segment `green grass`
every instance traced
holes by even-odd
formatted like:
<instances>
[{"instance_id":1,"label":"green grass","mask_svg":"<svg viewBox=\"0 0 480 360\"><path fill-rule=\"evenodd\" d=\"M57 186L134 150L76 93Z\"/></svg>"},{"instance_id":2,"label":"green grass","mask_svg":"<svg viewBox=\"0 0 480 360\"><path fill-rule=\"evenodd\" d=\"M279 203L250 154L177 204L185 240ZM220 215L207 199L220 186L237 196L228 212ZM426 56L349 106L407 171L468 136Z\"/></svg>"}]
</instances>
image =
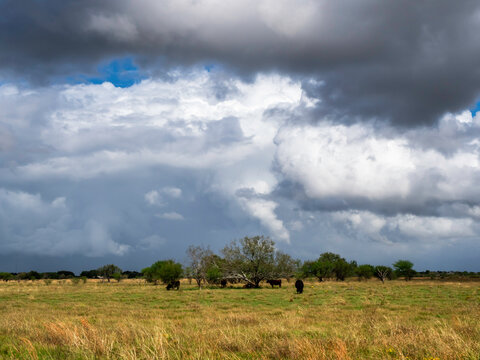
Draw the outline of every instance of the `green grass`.
<instances>
[{"instance_id":1,"label":"green grass","mask_svg":"<svg viewBox=\"0 0 480 360\"><path fill-rule=\"evenodd\" d=\"M362 282L307 282L304 294L296 295L292 282L279 289L207 288L200 290L184 281L179 291L166 291L164 286L152 286L139 281L103 283L91 281L75 285L68 282L54 282L48 285L41 281L0 283L0 359L150 359L154 358L177 359L390 359L480 359L480 283L453 283L425 281L395 281L382 284L376 281Z\"/></svg>"}]
</instances>

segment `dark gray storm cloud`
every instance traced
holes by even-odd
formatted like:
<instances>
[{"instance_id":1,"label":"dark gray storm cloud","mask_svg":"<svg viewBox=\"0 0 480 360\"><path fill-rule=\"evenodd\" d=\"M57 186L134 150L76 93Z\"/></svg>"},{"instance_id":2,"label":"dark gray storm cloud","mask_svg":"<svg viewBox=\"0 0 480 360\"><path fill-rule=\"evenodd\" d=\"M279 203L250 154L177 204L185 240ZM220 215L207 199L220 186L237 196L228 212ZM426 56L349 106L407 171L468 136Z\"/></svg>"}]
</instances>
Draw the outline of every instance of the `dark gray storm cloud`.
<instances>
[{"instance_id":1,"label":"dark gray storm cloud","mask_svg":"<svg viewBox=\"0 0 480 360\"><path fill-rule=\"evenodd\" d=\"M304 88L310 96L321 98L317 112L334 120L351 121L355 119L386 119L402 125L430 124L447 111L456 111L473 106L480 96L480 73L477 69L480 57L480 5L475 1L412 1L390 2L376 0L335 2L329 1L192 1L81 1L58 0L44 1L7 1L0 2L0 66L3 77L18 77L35 81L50 81L56 77L78 73L94 73L99 61L127 55L133 56L146 72L156 73L169 67L196 64L221 64L241 74L251 75L261 71L279 71L317 79L315 83L305 79Z\"/></svg>"}]
</instances>

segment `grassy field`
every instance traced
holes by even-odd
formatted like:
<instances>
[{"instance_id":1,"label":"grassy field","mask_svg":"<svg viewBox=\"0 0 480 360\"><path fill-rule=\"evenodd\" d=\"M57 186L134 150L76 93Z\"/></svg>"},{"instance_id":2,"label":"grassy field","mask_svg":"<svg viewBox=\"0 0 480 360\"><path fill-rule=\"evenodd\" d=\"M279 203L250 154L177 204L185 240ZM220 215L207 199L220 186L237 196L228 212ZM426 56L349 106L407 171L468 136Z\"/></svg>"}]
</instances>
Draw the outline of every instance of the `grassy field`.
<instances>
[{"instance_id":1,"label":"grassy field","mask_svg":"<svg viewBox=\"0 0 480 360\"><path fill-rule=\"evenodd\" d=\"M262 288L258 289L220 288L200 290L184 281L180 291L166 291L164 286L148 285L139 280L107 283L93 282L74 284L69 281L55 281L49 285L40 280L34 281L0 283L0 359L259 359L480 359L480 283L446 283L419 281L408 282L394 281L382 285L379 281L307 283L304 294L296 295L292 282L281 289Z\"/></svg>"}]
</instances>

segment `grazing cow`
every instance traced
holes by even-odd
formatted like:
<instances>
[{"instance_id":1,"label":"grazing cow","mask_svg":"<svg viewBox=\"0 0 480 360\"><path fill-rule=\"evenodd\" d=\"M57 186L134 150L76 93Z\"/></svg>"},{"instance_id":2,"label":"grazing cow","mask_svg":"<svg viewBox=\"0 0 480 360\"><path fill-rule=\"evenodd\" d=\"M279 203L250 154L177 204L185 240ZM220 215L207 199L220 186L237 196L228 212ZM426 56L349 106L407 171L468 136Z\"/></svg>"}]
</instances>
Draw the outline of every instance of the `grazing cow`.
<instances>
[{"instance_id":1,"label":"grazing cow","mask_svg":"<svg viewBox=\"0 0 480 360\"><path fill-rule=\"evenodd\" d=\"M304 285L303 281L299 279L300 280L296 280L295 285L296 289L298 294L301 294L303 291Z\"/></svg>"},{"instance_id":2,"label":"grazing cow","mask_svg":"<svg viewBox=\"0 0 480 360\"><path fill-rule=\"evenodd\" d=\"M172 282L167 285L166 290L170 290L176 288L174 289L179 290L180 285L180 281L177 280L177 281Z\"/></svg>"},{"instance_id":3,"label":"grazing cow","mask_svg":"<svg viewBox=\"0 0 480 360\"><path fill-rule=\"evenodd\" d=\"M245 288L250 289L255 287L256 286L252 283L247 283L242 287Z\"/></svg>"},{"instance_id":4,"label":"grazing cow","mask_svg":"<svg viewBox=\"0 0 480 360\"><path fill-rule=\"evenodd\" d=\"M281 289L281 285L282 281L280 279L278 280L271 279L266 281L266 282L272 286L272 288L276 285L278 285Z\"/></svg>"},{"instance_id":5,"label":"grazing cow","mask_svg":"<svg viewBox=\"0 0 480 360\"><path fill-rule=\"evenodd\" d=\"M227 280L226 279L222 279L220 283L222 288L225 288L227 284Z\"/></svg>"}]
</instances>

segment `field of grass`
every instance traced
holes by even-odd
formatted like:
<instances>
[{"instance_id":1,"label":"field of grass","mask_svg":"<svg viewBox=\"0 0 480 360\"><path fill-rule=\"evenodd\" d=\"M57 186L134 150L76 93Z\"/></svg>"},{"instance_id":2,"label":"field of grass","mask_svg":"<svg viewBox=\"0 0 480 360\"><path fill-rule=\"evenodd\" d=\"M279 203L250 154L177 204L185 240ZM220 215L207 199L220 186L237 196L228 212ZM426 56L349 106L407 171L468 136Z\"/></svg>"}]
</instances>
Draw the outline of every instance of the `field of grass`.
<instances>
[{"instance_id":1,"label":"field of grass","mask_svg":"<svg viewBox=\"0 0 480 360\"><path fill-rule=\"evenodd\" d=\"M377 281L361 282L307 282L304 294L296 295L292 282L274 290L265 286L261 289L220 288L200 290L184 281L179 291L166 291L164 286L154 286L139 280L105 283L92 281L76 284L66 280L48 284L39 280L16 282L0 283L0 359L7 359L471 359L480 360L480 283L445 283L421 281L394 281L383 284Z\"/></svg>"}]
</instances>

